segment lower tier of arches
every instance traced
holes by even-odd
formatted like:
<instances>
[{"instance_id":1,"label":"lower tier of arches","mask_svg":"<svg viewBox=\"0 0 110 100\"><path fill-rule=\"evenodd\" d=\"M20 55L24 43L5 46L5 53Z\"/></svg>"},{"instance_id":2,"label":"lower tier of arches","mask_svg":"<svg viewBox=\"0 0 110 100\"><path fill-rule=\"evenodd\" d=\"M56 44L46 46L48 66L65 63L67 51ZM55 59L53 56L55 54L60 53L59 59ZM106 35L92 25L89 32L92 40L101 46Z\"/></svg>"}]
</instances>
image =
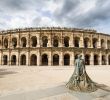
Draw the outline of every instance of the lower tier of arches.
<instances>
[{"instance_id":1,"label":"lower tier of arches","mask_svg":"<svg viewBox=\"0 0 110 100\"><path fill-rule=\"evenodd\" d=\"M76 58L77 60L77 55L79 54L74 54L74 55L67 53L64 54L60 53L62 54L57 53L49 55L48 53L46 53L39 55L35 54L25 55L27 54L22 54L18 56L16 55L10 55L12 56L6 55L7 54L2 55L1 65L22 65L37 66L46 66L50 65L57 66L70 66L74 65L74 62ZM100 54L102 55L96 54L83 54L83 58L85 61L85 65L110 65L110 55L106 55Z\"/></svg>"}]
</instances>

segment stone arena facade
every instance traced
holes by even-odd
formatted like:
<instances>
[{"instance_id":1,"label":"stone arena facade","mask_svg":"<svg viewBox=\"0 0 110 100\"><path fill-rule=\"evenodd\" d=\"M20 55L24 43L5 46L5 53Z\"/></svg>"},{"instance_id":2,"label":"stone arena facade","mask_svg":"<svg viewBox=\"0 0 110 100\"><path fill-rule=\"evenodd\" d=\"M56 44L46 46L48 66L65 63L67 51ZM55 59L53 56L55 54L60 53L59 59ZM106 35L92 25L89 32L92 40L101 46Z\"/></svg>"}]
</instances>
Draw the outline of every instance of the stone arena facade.
<instances>
[{"instance_id":1,"label":"stone arena facade","mask_svg":"<svg viewBox=\"0 0 110 100\"><path fill-rule=\"evenodd\" d=\"M85 60L85 64L88 65L110 65L110 35L101 33L99 33L95 30L82 29L72 28L49 27L48 27L40 27L36 28L30 28L18 29L2 31L0 33L0 65L14 65L19 66L23 65L34 66L44 66L42 65L49 66L63 66L65 65L72 66L74 65L74 61L77 57L78 54L82 54Z\"/></svg>"}]
</instances>

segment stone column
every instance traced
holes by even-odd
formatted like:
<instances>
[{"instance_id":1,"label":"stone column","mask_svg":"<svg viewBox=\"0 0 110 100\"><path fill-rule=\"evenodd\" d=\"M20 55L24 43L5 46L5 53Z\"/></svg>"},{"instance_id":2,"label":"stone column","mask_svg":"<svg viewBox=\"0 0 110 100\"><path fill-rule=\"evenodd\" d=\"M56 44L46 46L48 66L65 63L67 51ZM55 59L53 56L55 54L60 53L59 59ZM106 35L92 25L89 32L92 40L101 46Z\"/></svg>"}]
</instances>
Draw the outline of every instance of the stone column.
<instances>
[{"instance_id":1,"label":"stone column","mask_svg":"<svg viewBox=\"0 0 110 100\"><path fill-rule=\"evenodd\" d=\"M94 56L93 52L91 52L90 63L90 65L94 65Z\"/></svg>"},{"instance_id":2,"label":"stone column","mask_svg":"<svg viewBox=\"0 0 110 100\"><path fill-rule=\"evenodd\" d=\"M49 52L48 59L48 65L51 66L51 61L52 57L51 56L51 52Z\"/></svg>"},{"instance_id":3,"label":"stone column","mask_svg":"<svg viewBox=\"0 0 110 100\"><path fill-rule=\"evenodd\" d=\"M100 52L99 57L99 65L102 65L102 52Z\"/></svg>"},{"instance_id":4,"label":"stone column","mask_svg":"<svg viewBox=\"0 0 110 100\"><path fill-rule=\"evenodd\" d=\"M40 34L38 34L37 39L37 47L40 47Z\"/></svg>"},{"instance_id":5,"label":"stone column","mask_svg":"<svg viewBox=\"0 0 110 100\"><path fill-rule=\"evenodd\" d=\"M93 39L91 34L91 36L90 47L91 48L93 48Z\"/></svg>"},{"instance_id":6,"label":"stone column","mask_svg":"<svg viewBox=\"0 0 110 100\"><path fill-rule=\"evenodd\" d=\"M74 66L74 52L71 52L70 59L70 66Z\"/></svg>"},{"instance_id":7,"label":"stone column","mask_svg":"<svg viewBox=\"0 0 110 100\"><path fill-rule=\"evenodd\" d=\"M63 54L62 50L60 54L59 65L62 66L63 66Z\"/></svg>"},{"instance_id":8,"label":"stone column","mask_svg":"<svg viewBox=\"0 0 110 100\"><path fill-rule=\"evenodd\" d=\"M40 52L38 50L37 57L37 66L40 66L41 64Z\"/></svg>"},{"instance_id":9,"label":"stone column","mask_svg":"<svg viewBox=\"0 0 110 100\"><path fill-rule=\"evenodd\" d=\"M107 39L105 39L105 49L108 49Z\"/></svg>"},{"instance_id":10,"label":"stone column","mask_svg":"<svg viewBox=\"0 0 110 100\"><path fill-rule=\"evenodd\" d=\"M101 48L101 40L99 35L99 37L97 47L100 48Z\"/></svg>"},{"instance_id":11,"label":"stone column","mask_svg":"<svg viewBox=\"0 0 110 100\"><path fill-rule=\"evenodd\" d=\"M84 48L84 43L83 34L82 32L82 36L80 37L80 41L79 44L80 42L79 46L82 48Z\"/></svg>"},{"instance_id":12,"label":"stone column","mask_svg":"<svg viewBox=\"0 0 110 100\"><path fill-rule=\"evenodd\" d=\"M73 47L73 36L71 36L69 42L69 47Z\"/></svg>"},{"instance_id":13,"label":"stone column","mask_svg":"<svg viewBox=\"0 0 110 100\"><path fill-rule=\"evenodd\" d=\"M52 43L51 45L51 37L50 34L48 38L48 42L47 46L50 47L51 47Z\"/></svg>"}]
</instances>

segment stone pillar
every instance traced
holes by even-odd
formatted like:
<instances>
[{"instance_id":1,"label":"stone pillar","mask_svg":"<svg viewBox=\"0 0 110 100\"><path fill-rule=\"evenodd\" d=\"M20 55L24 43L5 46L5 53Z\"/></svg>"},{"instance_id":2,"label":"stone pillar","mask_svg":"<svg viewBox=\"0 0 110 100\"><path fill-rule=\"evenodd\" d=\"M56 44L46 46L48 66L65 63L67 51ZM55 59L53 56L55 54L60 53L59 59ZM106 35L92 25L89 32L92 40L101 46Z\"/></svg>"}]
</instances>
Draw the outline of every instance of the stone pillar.
<instances>
[{"instance_id":1,"label":"stone pillar","mask_svg":"<svg viewBox=\"0 0 110 100\"><path fill-rule=\"evenodd\" d=\"M71 36L69 42L69 47L73 47L73 36Z\"/></svg>"},{"instance_id":2,"label":"stone pillar","mask_svg":"<svg viewBox=\"0 0 110 100\"><path fill-rule=\"evenodd\" d=\"M91 48L93 48L93 39L91 34L91 36L90 47Z\"/></svg>"},{"instance_id":3,"label":"stone pillar","mask_svg":"<svg viewBox=\"0 0 110 100\"><path fill-rule=\"evenodd\" d=\"M107 39L105 39L105 49L108 49L108 46Z\"/></svg>"},{"instance_id":4,"label":"stone pillar","mask_svg":"<svg viewBox=\"0 0 110 100\"><path fill-rule=\"evenodd\" d=\"M74 52L71 52L70 59L70 66L74 66Z\"/></svg>"},{"instance_id":5,"label":"stone pillar","mask_svg":"<svg viewBox=\"0 0 110 100\"><path fill-rule=\"evenodd\" d=\"M49 34L48 40L47 47L51 47L52 43L51 45L51 36Z\"/></svg>"},{"instance_id":6,"label":"stone pillar","mask_svg":"<svg viewBox=\"0 0 110 100\"><path fill-rule=\"evenodd\" d=\"M40 66L41 65L41 61L40 52L38 52L37 55L37 66Z\"/></svg>"},{"instance_id":7,"label":"stone pillar","mask_svg":"<svg viewBox=\"0 0 110 100\"><path fill-rule=\"evenodd\" d=\"M79 45L81 48L84 48L84 39L83 39L83 35L80 37L80 42L79 42L80 44ZM82 33L83 34L83 33Z\"/></svg>"},{"instance_id":8,"label":"stone pillar","mask_svg":"<svg viewBox=\"0 0 110 100\"><path fill-rule=\"evenodd\" d=\"M48 65L51 66L51 61L52 57L51 56L51 51L48 56Z\"/></svg>"},{"instance_id":9,"label":"stone pillar","mask_svg":"<svg viewBox=\"0 0 110 100\"><path fill-rule=\"evenodd\" d=\"M59 65L62 66L63 66L63 54L62 50L60 54Z\"/></svg>"},{"instance_id":10,"label":"stone pillar","mask_svg":"<svg viewBox=\"0 0 110 100\"><path fill-rule=\"evenodd\" d=\"M100 52L99 57L99 65L102 65L102 52Z\"/></svg>"},{"instance_id":11,"label":"stone pillar","mask_svg":"<svg viewBox=\"0 0 110 100\"><path fill-rule=\"evenodd\" d=\"M94 56L93 52L91 52L90 63L90 65L94 65Z\"/></svg>"},{"instance_id":12,"label":"stone pillar","mask_svg":"<svg viewBox=\"0 0 110 100\"><path fill-rule=\"evenodd\" d=\"M40 34L38 34L37 39L37 47L40 47Z\"/></svg>"},{"instance_id":13,"label":"stone pillar","mask_svg":"<svg viewBox=\"0 0 110 100\"><path fill-rule=\"evenodd\" d=\"M100 48L101 48L101 40L99 35L99 37L97 47Z\"/></svg>"}]
</instances>

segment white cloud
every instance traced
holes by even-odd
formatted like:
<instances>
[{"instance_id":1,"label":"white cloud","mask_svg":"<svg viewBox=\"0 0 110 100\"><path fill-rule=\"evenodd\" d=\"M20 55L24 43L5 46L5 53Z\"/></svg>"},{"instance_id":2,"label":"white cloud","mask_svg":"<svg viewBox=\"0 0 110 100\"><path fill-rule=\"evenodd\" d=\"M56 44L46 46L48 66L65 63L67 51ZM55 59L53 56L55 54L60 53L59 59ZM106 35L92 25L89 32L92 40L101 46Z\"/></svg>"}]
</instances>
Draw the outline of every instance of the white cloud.
<instances>
[{"instance_id":1,"label":"white cloud","mask_svg":"<svg viewBox=\"0 0 110 100\"><path fill-rule=\"evenodd\" d=\"M84 28L94 28L100 31L107 32L108 34L110 30L109 27L110 26L109 24L105 24L106 22L109 23L110 19L110 15L109 11L110 9L109 4L110 4L109 0L103 1L105 0L44 0L46 1L42 0L1 0L0 3L0 29L15 28L25 27L42 26L66 26Z\"/></svg>"}]
</instances>

